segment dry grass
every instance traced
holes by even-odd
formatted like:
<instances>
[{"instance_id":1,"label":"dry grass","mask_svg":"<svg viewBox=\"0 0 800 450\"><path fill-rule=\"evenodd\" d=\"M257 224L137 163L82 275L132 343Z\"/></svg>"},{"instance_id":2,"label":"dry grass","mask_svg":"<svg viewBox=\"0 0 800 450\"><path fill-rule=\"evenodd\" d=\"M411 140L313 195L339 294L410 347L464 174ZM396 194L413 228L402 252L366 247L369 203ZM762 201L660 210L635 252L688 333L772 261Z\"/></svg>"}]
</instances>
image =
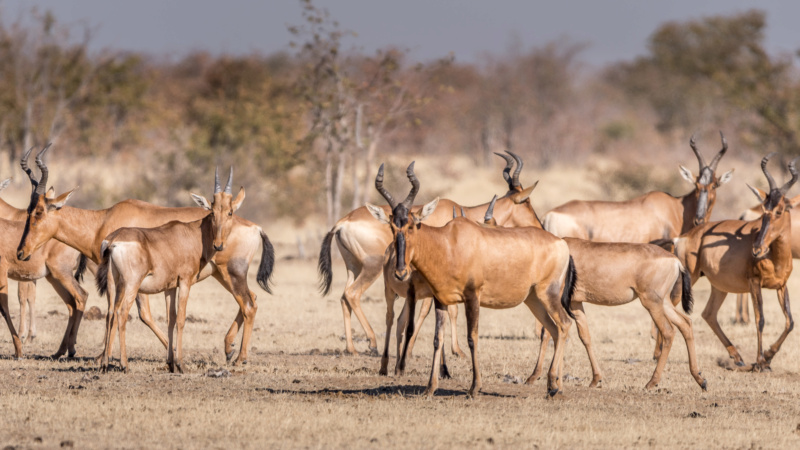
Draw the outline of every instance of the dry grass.
<instances>
[{"instance_id":1,"label":"dry grass","mask_svg":"<svg viewBox=\"0 0 800 450\"><path fill-rule=\"evenodd\" d=\"M190 374L179 376L164 371L165 353L146 327L138 321L129 326L130 373L99 374L87 357L99 353L103 321L84 321L79 338L79 359L55 362L43 357L55 350L65 323L65 309L46 283L39 283L39 337L25 348L25 361L7 359L12 349L7 333L0 342L2 387L0 397L4 413L0 444L24 447L55 447L71 441L76 447L372 447L524 446L529 447L626 447L641 446L698 447L795 447L800 445L800 377L798 373L798 333L792 334L775 360L772 373L733 373L716 365L726 352L699 316L709 291L704 280L696 286L695 330L701 369L709 382L709 392L702 393L689 374L684 343L678 336L659 390L643 390L654 366L648 316L638 303L616 308L587 307L596 350L606 378L603 389L589 389L590 369L579 340L572 338L567 346L565 393L547 401L543 379L532 387L508 381L529 375L538 341L533 336L532 317L526 307L503 311L481 311L480 344L484 392L477 400L464 397L472 376L467 361L449 359L455 379L443 381L437 396L431 402L419 396L427 380L433 320L427 321L406 377L378 377L379 358L363 355L345 357L340 304L336 297L320 298L314 288L314 265L309 261L279 260L276 271L276 296L259 293L259 309L249 364L242 368L227 367L230 377L213 378L204 375L223 366L222 337L235 313L234 301L212 280L201 283L192 292L189 311L194 320L187 324L185 350ZM749 361L755 356L754 326L731 326L733 297L720 313L724 327ZM367 292L364 307L377 332L383 332L384 303L379 282ZM784 322L770 292L766 306L767 343L775 339ZM163 328L162 296L153 296L153 309ZM334 291L343 289L344 266L336 265ZM796 293L800 276L793 276L789 290ZM463 314L460 325L461 342L466 347ZM89 304L105 307L95 294ZM362 338L356 347L367 350Z\"/></svg>"}]
</instances>

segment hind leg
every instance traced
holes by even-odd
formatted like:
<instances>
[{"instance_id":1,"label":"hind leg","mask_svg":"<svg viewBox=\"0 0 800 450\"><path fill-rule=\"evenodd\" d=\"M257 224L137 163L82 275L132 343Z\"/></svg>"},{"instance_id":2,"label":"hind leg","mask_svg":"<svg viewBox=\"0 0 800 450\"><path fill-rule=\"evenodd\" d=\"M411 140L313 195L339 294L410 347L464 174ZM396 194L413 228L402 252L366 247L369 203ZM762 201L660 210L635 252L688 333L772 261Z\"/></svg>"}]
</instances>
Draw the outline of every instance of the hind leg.
<instances>
[{"instance_id":1,"label":"hind leg","mask_svg":"<svg viewBox=\"0 0 800 450\"><path fill-rule=\"evenodd\" d=\"M646 388L649 389L656 387L661 378L671 347L674 337L674 330L664 310L664 304L669 300L662 300L648 297L643 295L640 298L643 305L648 310L662 337L662 350L659 356L655 370L649 382L647 383Z\"/></svg>"},{"instance_id":2,"label":"hind leg","mask_svg":"<svg viewBox=\"0 0 800 450\"><path fill-rule=\"evenodd\" d=\"M239 307L239 311L236 318L224 340L224 347L228 362L233 357L234 349L233 341L237 335L239 326L242 326L242 339L238 356L233 362L234 365L246 364L248 356L248 350L258 306L256 302L256 296L247 286L246 266L237 265L232 262L229 264L219 264L211 275L232 294Z\"/></svg>"},{"instance_id":3,"label":"hind leg","mask_svg":"<svg viewBox=\"0 0 800 450\"><path fill-rule=\"evenodd\" d=\"M456 356L460 358L465 358L466 354L461 350L458 342L457 333L457 325L458 307L454 304L447 307L451 328L451 352Z\"/></svg>"},{"instance_id":4,"label":"hind leg","mask_svg":"<svg viewBox=\"0 0 800 450\"><path fill-rule=\"evenodd\" d=\"M135 299L137 306L140 320L150 328L164 347L168 346L167 338L154 321L151 314L149 295L139 293ZM129 312L132 305L128 305L127 309ZM168 299L167 301L164 303L168 303Z\"/></svg>"},{"instance_id":5,"label":"hind leg","mask_svg":"<svg viewBox=\"0 0 800 450\"><path fill-rule=\"evenodd\" d=\"M414 329L414 333L409 339L407 350L407 356L411 357L413 353L413 348L421 327L430 311L433 304L433 297L428 297L421 299L422 307L420 311L419 315L415 323Z\"/></svg>"},{"instance_id":6,"label":"hind leg","mask_svg":"<svg viewBox=\"0 0 800 450\"><path fill-rule=\"evenodd\" d=\"M438 387L438 382L440 370L440 365L442 360L441 356L443 348L444 334L444 323L446 316L446 308L437 300L435 300L436 320L436 327L433 345L434 345L434 351L432 367L428 385L423 395L431 399Z\"/></svg>"},{"instance_id":7,"label":"hind leg","mask_svg":"<svg viewBox=\"0 0 800 450\"><path fill-rule=\"evenodd\" d=\"M749 309L747 300L745 294L736 294L736 307L735 311L734 324L745 324L749 323Z\"/></svg>"},{"instance_id":8,"label":"hind leg","mask_svg":"<svg viewBox=\"0 0 800 450\"><path fill-rule=\"evenodd\" d=\"M583 307L583 303L577 302L571 304L571 309L575 317L576 324L578 331L579 337L587 352L592 370L593 374L593 378L590 384L590 387L600 387L602 382L602 375L598 364L592 349L591 341L591 337L589 332L588 321Z\"/></svg>"},{"instance_id":9,"label":"hind leg","mask_svg":"<svg viewBox=\"0 0 800 450\"><path fill-rule=\"evenodd\" d=\"M379 371L379 375L388 375L388 368L389 354L388 354L390 343L391 331L394 319L394 304L397 296L387 285L385 288L385 296L387 308L386 315L386 328L384 350L381 360L381 366Z\"/></svg>"},{"instance_id":10,"label":"hind leg","mask_svg":"<svg viewBox=\"0 0 800 450\"><path fill-rule=\"evenodd\" d=\"M737 366L743 366L744 362L738 351L722 330L717 317L719 310L728 294L716 288L712 285L711 290L711 294L705 308L702 313L702 317L708 324L723 344L731 357Z\"/></svg>"},{"instance_id":11,"label":"hind leg","mask_svg":"<svg viewBox=\"0 0 800 450\"><path fill-rule=\"evenodd\" d=\"M702 377L698 366L691 319L688 315L674 307L673 305L665 301L663 307L669 321L678 328L686 343L689 362L690 373L703 390L707 390L707 381Z\"/></svg>"},{"instance_id":12,"label":"hind leg","mask_svg":"<svg viewBox=\"0 0 800 450\"><path fill-rule=\"evenodd\" d=\"M68 320L66 329L60 345L57 351L50 357L54 359L58 359L69 351L69 356L72 357L75 355L75 350L74 345L71 346L70 336L75 325L75 321L77 306L75 299L60 281L56 279L50 274L45 277L68 308Z\"/></svg>"},{"instance_id":13,"label":"hind leg","mask_svg":"<svg viewBox=\"0 0 800 450\"><path fill-rule=\"evenodd\" d=\"M377 339L374 332L362 310L360 301L363 294L377 279L382 272L382 264L372 264L366 263L355 279L354 283L346 288L343 295L343 301L347 302L348 306L356 316L366 334L369 341L369 354L377 354ZM348 345L348 352L355 352L351 341ZM349 322L349 313L347 318Z\"/></svg>"},{"instance_id":14,"label":"hind leg","mask_svg":"<svg viewBox=\"0 0 800 450\"><path fill-rule=\"evenodd\" d=\"M781 346L793 328L793 320L790 308L789 299L788 288L785 286L777 290L778 300L785 317L785 329L777 340L764 354L767 364L770 364L772 359L779 350Z\"/></svg>"}]
</instances>

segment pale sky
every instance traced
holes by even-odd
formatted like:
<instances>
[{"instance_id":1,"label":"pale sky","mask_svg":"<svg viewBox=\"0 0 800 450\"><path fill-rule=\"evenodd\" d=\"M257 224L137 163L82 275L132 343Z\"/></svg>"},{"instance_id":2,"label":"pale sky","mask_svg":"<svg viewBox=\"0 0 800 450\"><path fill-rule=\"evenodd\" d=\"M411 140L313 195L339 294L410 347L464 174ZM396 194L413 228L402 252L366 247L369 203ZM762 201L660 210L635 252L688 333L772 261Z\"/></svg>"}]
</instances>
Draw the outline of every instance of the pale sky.
<instances>
[{"instance_id":1,"label":"pale sky","mask_svg":"<svg viewBox=\"0 0 800 450\"><path fill-rule=\"evenodd\" d=\"M727 14L758 8L767 11L767 47L772 53L793 52L800 47L800 33L796 24L800 13L800 1L690 0L649 1L621 0L553 0L549 1L527 0L460 1L452 0L317 0L315 4L327 8L343 27L359 33L346 47L357 47L369 51L392 45L410 49L413 59L428 60L454 53L457 61L469 62L487 53L501 53L507 49L514 35L527 47L561 39L590 43L581 60L597 65L632 58L645 52L646 40L659 24L668 20L684 20L712 14ZM255 52L270 53L287 49L290 37L285 25L301 23L299 3L291 0L258 1L254 0L70 0L1 0L0 7L7 21L16 19L20 10L34 6L52 10L60 21L72 24L87 23L97 28L93 43L93 49L108 48L179 57L191 50L204 50L237 54Z\"/></svg>"}]
</instances>

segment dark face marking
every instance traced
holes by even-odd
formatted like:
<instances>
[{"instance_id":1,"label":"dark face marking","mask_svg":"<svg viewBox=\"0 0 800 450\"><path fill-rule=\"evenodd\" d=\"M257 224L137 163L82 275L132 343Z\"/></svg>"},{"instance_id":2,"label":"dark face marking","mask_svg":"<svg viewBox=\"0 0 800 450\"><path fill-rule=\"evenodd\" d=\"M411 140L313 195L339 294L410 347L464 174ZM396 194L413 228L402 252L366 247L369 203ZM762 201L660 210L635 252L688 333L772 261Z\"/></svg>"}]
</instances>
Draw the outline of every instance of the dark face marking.
<instances>
[{"instance_id":1,"label":"dark face marking","mask_svg":"<svg viewBox=\"0 0 800 450\"><path fill-rule=\"evenodd\" d=\"M396 266L395 277L401 280L405 280L408 275L406 267L406 234L409 223L409 211L403 204L399 204L393 209L392 216L392 228L395 235Z\"/></svg>"}]
</instances>

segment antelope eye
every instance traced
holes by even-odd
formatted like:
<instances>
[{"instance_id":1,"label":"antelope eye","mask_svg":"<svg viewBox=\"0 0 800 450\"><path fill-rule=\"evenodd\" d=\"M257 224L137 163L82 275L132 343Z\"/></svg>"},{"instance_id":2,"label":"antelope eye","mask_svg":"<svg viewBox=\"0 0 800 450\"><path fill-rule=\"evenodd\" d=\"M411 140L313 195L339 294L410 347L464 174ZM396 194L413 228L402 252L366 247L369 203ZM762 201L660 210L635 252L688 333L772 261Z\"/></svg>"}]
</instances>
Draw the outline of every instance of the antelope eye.
<instances>
[{"instance_id":1,"label":"antelope eye","mask_svg":"<svg viewBox=\"0 0 800 450\"><path fill-rule=\"evenodd\" d=\"M232 216L232 211L229 211L228 216Z\"/></svg>"}]
</instances>

